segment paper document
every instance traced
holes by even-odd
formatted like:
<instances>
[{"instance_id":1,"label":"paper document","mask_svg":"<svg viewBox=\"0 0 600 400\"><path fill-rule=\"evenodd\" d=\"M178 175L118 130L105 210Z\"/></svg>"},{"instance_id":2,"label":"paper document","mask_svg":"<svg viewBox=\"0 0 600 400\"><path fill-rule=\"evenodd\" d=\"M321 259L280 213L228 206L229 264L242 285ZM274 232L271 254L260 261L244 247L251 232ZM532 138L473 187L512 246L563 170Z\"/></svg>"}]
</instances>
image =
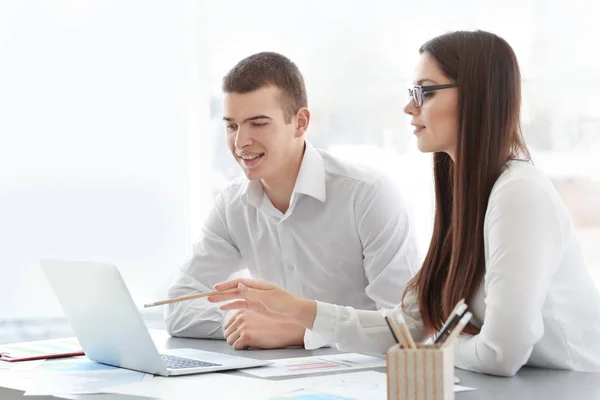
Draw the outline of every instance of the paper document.
<instances>
[{"instance_id":1,"label":"paper document","mask_svg":"<svg viewBox=\"0 0 600 400\"><path fill-rule=\"evenodd\" d=\"M356 372L296 379L289 380L296 385L297 389L273 397L269 400L288 400L292 399L297 400L344 400L367 399L371 400L386 399L386 390L387 386L385 373L370 371L363 371L361 372Z\"/></svg>"},{"instance_id":2,"label":"paper document","mask_svg":"<svg viewBox=\"0 0 600 400\"><path fill-rule=\"evenodd\" d=\"M298 388L293 382L283 381L276 381L240 376L229 373L204 373L198 374L174 377L167 377L155 376L152 381L116 386L102 392L109 393L157 398L164 400L199 399L223 399L266 400L280 393L288 392Z\"/></svg>"},{"instance_id":3,"label":"paper document","mask_svg":"<svg viewBox=\"0 0 600 400\"><path fill-rule=\"evenodd\" d=\"M86 394L97 393L115 386L152 379L152 375L111 366L94 362L84 357L75 357L70 359L49 360L39 365L36 370L38 373L27 388L25 395L49 395L72 394Z\"/></svg>"},{"instance_id":4,"label":"paper document","mask_svg":"<svg viewBox=\"0 0 600 400\"><path fill-rule=\"evenodd\" d=\"M293 382L299 389L286 392L270 398L270 400L387 400L387 379L385 373L370 371L358 372L315 377L294 379ZM457 392L475 389L454 385L454 391Z\"/></svg>"},{"instance_id":5,"label":"paper document","mask_svg":"<svg viewBox=\"0 0 600 400\"><path fill-rule=\"evenodd\" d=\"M0 372L0 387L24 391L28 388L33 380L38 373L34 370L11 370L13 369Z\"/></svg>"},{"instance_id":6,"label":"paper document","mask_svg":"<svg viewBox=\"0 0 600 400\"><path fill-rule=\"evenodd\" d=\"M36 360L34 361L26 361L14 363L4 362L0 362L0 387L2 387L25 391L37 373L36 368L46 360Z\"/></svg>"},{"instance_id":7,"label":"paper document","mask_svg":"<svg viewBox=\"0 0 600 400\"><path fill-rule=\"evenodd\" d=\"M353 353L312 357L307 357L283 359L272 360L273 364L263 367L247 369L241 371L247 374L264 378L266 377L289 376L317 373L341 371L346 371L369 368L385 367L385 359L376 357Z\"/></svg>"}]
</instances>

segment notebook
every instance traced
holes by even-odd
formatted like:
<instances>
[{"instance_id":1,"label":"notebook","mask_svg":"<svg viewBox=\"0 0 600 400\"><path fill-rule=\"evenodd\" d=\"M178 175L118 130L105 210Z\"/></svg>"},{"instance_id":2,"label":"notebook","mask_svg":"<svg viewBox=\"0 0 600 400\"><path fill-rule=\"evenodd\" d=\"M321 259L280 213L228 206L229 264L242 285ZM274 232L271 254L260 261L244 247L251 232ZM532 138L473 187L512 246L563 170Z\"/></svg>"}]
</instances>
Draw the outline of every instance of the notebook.
<instances>
[{"instance_id":1,"label":"notebook","mask_svg":"<svg viewBox=\"0 0 600 400\"><path fill-rule=\"evenodd\" d=\"M63 338L58 339L27 342L0 345L0 361L13 362L62 357L85 355L81 346L76 338Z\"/></svg>"}]
</instances>

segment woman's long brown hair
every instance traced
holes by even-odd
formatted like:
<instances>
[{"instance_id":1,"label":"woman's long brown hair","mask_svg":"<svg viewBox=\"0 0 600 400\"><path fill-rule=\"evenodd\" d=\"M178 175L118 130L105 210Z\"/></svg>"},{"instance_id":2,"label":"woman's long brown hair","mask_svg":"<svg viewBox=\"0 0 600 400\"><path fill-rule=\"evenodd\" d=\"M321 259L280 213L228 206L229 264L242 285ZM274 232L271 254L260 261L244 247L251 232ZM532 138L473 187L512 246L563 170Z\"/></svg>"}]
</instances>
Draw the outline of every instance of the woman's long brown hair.
<instances>
[{"instance_id":1,"label":"woman's long brown hair","mask_svg":"<svg viewBox=\"0 0 600 400\"><path fill-rule=\"evenodd\" d=\"M429 333L438 331L458 301L463 298L470 300L482 282L485 271L483 230L485 215L491 190L508 160L519 158L530 159L528 150L522 138L520 127L521 78L517 60L513 50L505 40L491 33L480 31L471 32L459 31L439 36L425 43L419 51L432 57L446 76L457 83L459 94L459 120L457 144L454 162L447 153L434 153L435 214L432 238L423 266L409 284L406 290L416 290L421 315L425 326ZM480 330L470 323L463 332L475 335Z\"/></svg>"}]
</instances>

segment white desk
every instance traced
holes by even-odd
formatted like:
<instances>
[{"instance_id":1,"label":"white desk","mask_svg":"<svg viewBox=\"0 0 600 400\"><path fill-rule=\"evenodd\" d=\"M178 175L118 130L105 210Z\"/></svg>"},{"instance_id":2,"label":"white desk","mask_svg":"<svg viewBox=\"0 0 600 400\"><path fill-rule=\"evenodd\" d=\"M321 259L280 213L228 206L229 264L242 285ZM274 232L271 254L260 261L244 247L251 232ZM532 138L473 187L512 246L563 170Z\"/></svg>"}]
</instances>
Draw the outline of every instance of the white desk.
<instances>
[{"instance_id":1,"label":"white desk","mask_svg":"<svg viewBox=\"0 0 600 400\"><path fill-rule=\"evenodd\" d=\"M457 393L456 400L483 400L494 399L529 400L533 399L562 400L587 400L600 399L600 374L527 368L523 368L514 378L502 378L483 375L456 369L456 374L461 380L460 385L475 387L476 391ZM271 359L333 354L339 353L331 348L309 351L302 349L269 350L261 351L234 351L225 341L171 338L163 331L154 331L153 336L159 348L193 348L259 359ZM140 397L109 394L70 396L70 398L90 400L140 400L145 398ZM0 399L4 400L23 399L23 392L4 388L0 388ZM34 397L35 399L57 399L54 397ZM288 378L273 378L273 380L290 379ZM243 374L239 372L229 372L233 374ZM382 367L378 371L385 372Z\"/></svg>"}]
</instances>

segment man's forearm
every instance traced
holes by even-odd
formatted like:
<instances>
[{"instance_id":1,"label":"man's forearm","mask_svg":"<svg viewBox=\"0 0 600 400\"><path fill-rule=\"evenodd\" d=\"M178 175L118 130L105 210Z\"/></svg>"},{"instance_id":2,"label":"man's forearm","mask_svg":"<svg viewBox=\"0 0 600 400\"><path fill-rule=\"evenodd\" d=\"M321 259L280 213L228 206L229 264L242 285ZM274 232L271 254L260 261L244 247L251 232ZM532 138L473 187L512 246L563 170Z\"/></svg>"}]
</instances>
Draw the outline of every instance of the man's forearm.
<instances>
[{"instance_id":1,"label":"man's forearm","mask_svg":"<svg viewBox=\"0 0 600 400\"><path fill-rule=\"evenodd\" d=\"M208 305L200 299L194 300L166 305L165 312L165 321L167 332L172 336L196 338L224 339L223 332L223 317L221 312L216 305Z\"/></svg>"}]
</instances>

